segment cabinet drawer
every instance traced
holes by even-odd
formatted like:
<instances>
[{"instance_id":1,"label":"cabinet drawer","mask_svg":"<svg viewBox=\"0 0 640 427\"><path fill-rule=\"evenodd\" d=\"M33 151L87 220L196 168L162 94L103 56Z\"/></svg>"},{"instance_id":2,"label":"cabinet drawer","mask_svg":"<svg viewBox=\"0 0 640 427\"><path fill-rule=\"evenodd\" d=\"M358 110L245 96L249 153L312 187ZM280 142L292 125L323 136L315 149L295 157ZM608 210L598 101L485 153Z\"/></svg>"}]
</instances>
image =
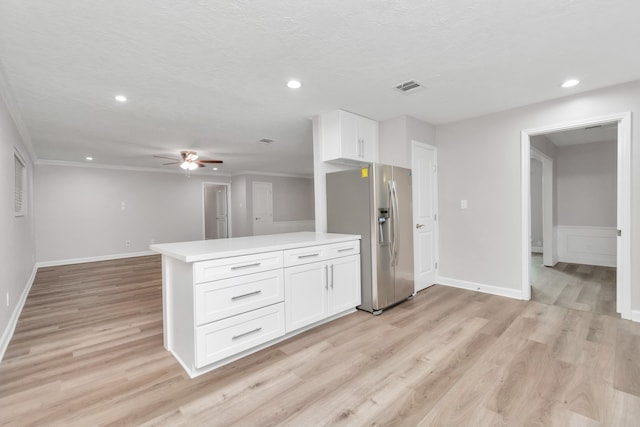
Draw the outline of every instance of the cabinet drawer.
<instances>
[{"instance_id":1,"label":"cabinet drawer","mask_svg":"<svg viewBox=\"0 0 640 427\"><path fill-rule=\"evenodd\" d=\"M200 368L204 366L241 352L284 335L285 331L284 312L284 302L252 311L202 326L196 327L196 367Z\"/></svg>"},{"instance_id":2,"label":"cabinet drawer","mask_svg":"<svg viewBox=\"0 0 640 427\"><path fill-rule=\"evenodd\" d=\"M284 250L284 266L287 267L306 264L360 253L360 243L358 239L353 241L313 246L289 250Z\"/></svg>"},{"instance_id":3,"label":"cabinet drawer","mask_svg":"<svg viewBox=\"0 0 640 427\"><path fill-rule=\"evenodd\" d=\"M283 270L279 269L265 272L241 276L233 278L195 285L196 324L200 325L232 316L283 301L284 297Z\"/></svg>"},{"instance_id":4,"label":"cabinet drawer","mask_svg":"<svg viewBox=\"0 0 640 427\"><path fill-rule=\"evenodd\" d=\"M332 244L327 248L328 258L334 258L347 256L361 253L360 252L360 240L351 241L340 243Z\"/></svg>"},{"instance_id":5,"label":"cabinet drawer","mask_svg":"<svg viewBox=\"0 0 640 427\"><path fill-rule=\"evenodd\" d=\"M201 283L265 271L282 268L283 264L282 251L270 252L241 256L219 259L194 263L194 269L195 283Z\"/></svg>"},{"instance_id":6,"label":"cabinet drawer","mask_svg":"<svg viewBox=\"0 0 640 427\"><path fill-rule=\"evenodd\" d=\"M329 253L330 245L318 245L309 247L287 250L284 251L284 266L287 267L321 261L328 259Z\"/></svg>"}]
</instances>

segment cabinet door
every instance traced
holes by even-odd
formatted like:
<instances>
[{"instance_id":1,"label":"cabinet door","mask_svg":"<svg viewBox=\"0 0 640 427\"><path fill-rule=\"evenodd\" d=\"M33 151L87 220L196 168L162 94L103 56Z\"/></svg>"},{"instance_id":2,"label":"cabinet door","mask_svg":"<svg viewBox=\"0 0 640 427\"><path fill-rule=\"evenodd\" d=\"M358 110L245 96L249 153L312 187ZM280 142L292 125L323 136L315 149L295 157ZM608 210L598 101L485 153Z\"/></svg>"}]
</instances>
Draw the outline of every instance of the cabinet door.
<instances>
[{"instance_id":1,"label":"cabinet door","mask_svg":"<svg viewBox=\"0 0 640 427\"><path fill-rule=\"evenodd\" d=\"M327 294L328 290L327 275L328 268L326 263L322 262L308 264L285 268L285 295L286 331L287 333L321 320L327 316Z\"/></svg>"},{"instance_id":2,"label":"cabinet door","mask_svg":"<svg viewBox=\"0 0 640 427\"><path fill-rule=\"evenodd\" d=\"M347 257L337 258L329 261L329 275L328 314L333 315L353 308L361 304L360 255L352 255Z\"/></svg>"},{"instance_id":3,"label":"cabinet door","mask_svg":"<svg viewBox=\"0 0 640 427\"><path fill-rule=\"evenodd\" d=\"M340 126L341 148L341 156L346 158L359 159L361 158L362 145L359 138L358 121L359 117L353 114L341 110L340 115Z\"/></svg>"},{"instance_id":4,"label":"cabinet door","mask_svg":"<svg viewBox=\"0 0 640 427\"><path fill-rule=\"evenodd\" d=\"M372 120L357 116L358 132L358 144L360 144L357 151L361 159L364 161L373 163L377 161L378 131L378 123Z\"/></svg>"}]
</instances>

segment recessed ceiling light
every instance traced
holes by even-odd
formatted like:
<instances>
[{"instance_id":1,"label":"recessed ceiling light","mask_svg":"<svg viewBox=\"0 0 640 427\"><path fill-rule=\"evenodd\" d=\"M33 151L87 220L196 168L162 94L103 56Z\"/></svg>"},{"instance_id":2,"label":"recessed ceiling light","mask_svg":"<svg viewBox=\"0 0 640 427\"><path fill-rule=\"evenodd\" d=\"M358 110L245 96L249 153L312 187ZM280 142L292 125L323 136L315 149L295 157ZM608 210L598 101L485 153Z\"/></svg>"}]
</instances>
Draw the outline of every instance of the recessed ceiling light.
<instances>
[{"instance_id":1,"label":"recessed ceiling light","mask_svg":"<svg viewBox=\"0 0 640 427\"><path fill-rule=\"evenodd\" d=\"M85 159L88 161L92 161L93 159L93 157L89 156L88 155Z\"/></svg>"},{"instance_id":2,"label":"recessed ceiling light","mask_svg":"<svg viewBox=\"0 0 640 427\"><path fill-rule=\"evenodd\" d=\"M292 89L299 89L302 85L300 81L296 80L291 80L287 82L287 87L291 88Z\"/></svg>"},{"instance_id":3,"label":"recessed ceiling light","mask_svg":"<svg viewBox=\"0 0 640 427\"><path fill-rule=\"evenodd\" d=\"M216 171L219 169L216 167L211 168L215 171Z\"/></svg>"},{"instance_id":4,"label":"recessed ceiling light","mask_svg":"<svg viewBox=\"0 0 640 427\"><path fill-rule=\"evenodd\" d=\"M568 88L573 87L579 84L580 82L579 80L575 79L568 79L570 80L566 80L561 86L564 88Z\"/></svg>"},{"instance_id":5,"label":"recessed ceiling light","mask_svg":"<svg viewBox=\"0 0 640 427\"><path fill-rule=\"evenodd\" d=\"M127 97L123 95L116 95L115 98L115 100L122 103L127 101Z\"/></svg>"}]
</instances>

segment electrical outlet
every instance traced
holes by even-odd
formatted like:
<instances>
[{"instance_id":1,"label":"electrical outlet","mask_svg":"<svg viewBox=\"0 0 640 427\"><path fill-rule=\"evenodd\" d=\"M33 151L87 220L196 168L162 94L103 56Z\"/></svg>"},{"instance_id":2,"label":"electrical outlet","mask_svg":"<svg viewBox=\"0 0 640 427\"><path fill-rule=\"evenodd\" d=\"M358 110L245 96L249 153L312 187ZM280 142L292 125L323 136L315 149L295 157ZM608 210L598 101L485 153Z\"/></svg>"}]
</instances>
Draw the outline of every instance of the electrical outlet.
<instances>
[{"instance_id":1,"label":"electrical outlet","mask_svg":"<svg viewBox=\"0 0 640 427\"><path fill-rule=\"evenodd\" d=\"M131 247L132 243L130 240L126 240L125 243L125 247Z\"/></svg>"}]
</instances>

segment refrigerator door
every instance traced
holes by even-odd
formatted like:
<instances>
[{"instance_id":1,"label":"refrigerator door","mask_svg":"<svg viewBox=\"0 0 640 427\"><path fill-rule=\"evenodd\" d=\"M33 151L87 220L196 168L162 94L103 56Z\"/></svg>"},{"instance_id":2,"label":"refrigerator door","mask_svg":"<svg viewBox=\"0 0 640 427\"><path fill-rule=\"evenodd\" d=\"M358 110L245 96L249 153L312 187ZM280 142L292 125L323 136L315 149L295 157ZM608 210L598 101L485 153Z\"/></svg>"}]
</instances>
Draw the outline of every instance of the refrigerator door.
<instances>
[{"instance_id":1,"label":"refrigerator door","mask_svg":"<svg viewBox=\"0 0 640 427\"><path fill-rule=\"evenodd\" d=\"M370 166L364 173L364 169L349 170L326 174L327 213L327 231L336 233L357 234L361 235L360 247L361 257L361 268L362 302L359 308L369 311L373 311L373 288L376 282L374 257L373 253L376 249L376 236L377 217L374 217L372 190L373 186Z\"/></svg>"},{"instance_id":2,"label":"refrigerator door","mask_svg":"<svg viewBox=\"0 0 640 427\"><path fill-rule=\"evenodd\" d=\"M414 293L414 268L413 235L412 188L412 183L411 170L405 168L393 167L393 178L397 203L395 204L394 216L397 224L395 240L395 255L394 259L395 279L395 302L400 301L408 297Z\"/></svg>"},{"instance_id":3,"label":"refrigerator door","mask_svg":"<svg viewBox=\"0 0 640 427\"><path fill-rule=\"evenodd\" d=\"M376 231L376 244L374 254L377 268L376 275L377 280L374 282L372 306L373 310L378 310L387 307L395 302L394 269L392 263L393 251L393 222L390 216L392 212L392 186L393 166L374 164L372 168L373 172L373 192L374 196L373 205L377 224Z\"/></svg>"}]
</instances>

